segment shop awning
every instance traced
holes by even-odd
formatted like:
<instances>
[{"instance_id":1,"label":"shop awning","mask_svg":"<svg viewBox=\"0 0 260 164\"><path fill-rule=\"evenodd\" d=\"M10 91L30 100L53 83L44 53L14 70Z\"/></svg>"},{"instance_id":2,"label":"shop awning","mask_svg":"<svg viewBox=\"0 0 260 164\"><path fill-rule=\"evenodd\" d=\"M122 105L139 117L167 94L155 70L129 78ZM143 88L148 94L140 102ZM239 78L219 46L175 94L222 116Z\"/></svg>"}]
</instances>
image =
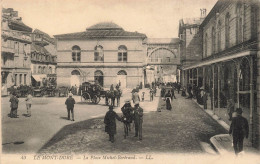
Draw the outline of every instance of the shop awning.
<instances>
[{"instance_id":1,"label":"shop awning","mask_svg":"<svg viewBox=\"0 0 260 164\"><path fill-rule=\"evenodd\" d=\"M44 74L40 74L42 75L32 75L32 76L36 81L41 82L42 82L43 77L44 78L46 78L48 77Z\"/></svg>"},{"instance_id":2,"label":"shop awning","mask_svg":"<svg viewBox=\"0 0 260 164\"><path fill-rule=\"evenodd\" d=\"M183 69L184 70L186 70L200 67L213 64L220 62L223 62L231 60L237 58L250 55L256 54L256 51L253 51L249 50L251 51L246 51L237 53L230 55L219 58L213 59L208 61L200 62L197 64L195 64L191 66L189 66Z\"/></svg>"}]
</instances>

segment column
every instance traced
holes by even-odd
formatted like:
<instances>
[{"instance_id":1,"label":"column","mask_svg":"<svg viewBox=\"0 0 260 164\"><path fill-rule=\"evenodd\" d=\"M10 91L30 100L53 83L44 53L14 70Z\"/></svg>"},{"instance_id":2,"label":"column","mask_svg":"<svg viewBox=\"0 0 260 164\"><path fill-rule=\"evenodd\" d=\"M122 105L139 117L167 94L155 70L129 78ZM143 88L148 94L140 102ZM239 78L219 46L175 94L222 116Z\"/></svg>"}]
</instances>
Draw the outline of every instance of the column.
<instances>
[{"instance_id":1,"label":"column","mask_svg":"<svg viewBox=\"0 0 260 164\"><path fill-rule=\"evenodd\" d=\"M212 98L213 110L213 114L215 114L215 107L214 103L215 105L215 99L214 101L215 98L215 94L214 96L215 92L214 94L215 90L214 92L215 80L214 71L215 73L214 69L215 71L214 64L212 67L212 71L213 79L212 77L213 81L212 92Z\"/></svg>"},{"instance_id":2,"label":"column","mask_svg":"<svg viewBox=\"0 0 260 164\"><path fill-rule=\"evenodd\" d=\"M200 67L196 68L197 72L197 88L199 83L199 81L198 83L199 79L199 68Z\"/></svg>"},{"instance_id":3,"label":"column","mask_svg":"<svg viewBox=\"0 0 260 164\"><path fill-rule=\"evenodd\" d=\"M218 105L217 103L218 107L218 114L220 117L220 64L218 64L217 67L217 72L218 82L217 80L218 84L217 83L218 87L218 94L217 92L218 96L218 103L217 101Z\"/></svg>"},{"instance_id":4,"label":"column","mask_svg":"<svg viewBox=\"0 0 260 164\"><path fill-rule=\"evenodd\" d=\"M203 66L203 73L202 78L203 76L203 82L202 86L204 87L204 91L206 89L205 86L205 78L206 80L205 73L205 66Z\"/></svg>"},{"instance_id":5,"label":"column","mask_svg":"<svg viewBox=\"0 0 260 164\"><path fill-rule=\"evenodd\" d=\"M253 133L253 118L254 102L254 95L253 80L253 65L254 65L253 61L253 57L250 57L250 110L249 125L249 140L251 143L252 145Z\"/></svg>"},{"instance_id":6,"label":"column","mask_svg":"<svg viewBox=\"0 0 260 164\"><path fill-rule=\"evenodd\" d=\"M241 61L237 61L237 68L236 66L237 70L237 108L239 108L240 107L239 98L240 93L238 92L240 91L239 84L239 73Z\"/></svg>"}]
</instances>

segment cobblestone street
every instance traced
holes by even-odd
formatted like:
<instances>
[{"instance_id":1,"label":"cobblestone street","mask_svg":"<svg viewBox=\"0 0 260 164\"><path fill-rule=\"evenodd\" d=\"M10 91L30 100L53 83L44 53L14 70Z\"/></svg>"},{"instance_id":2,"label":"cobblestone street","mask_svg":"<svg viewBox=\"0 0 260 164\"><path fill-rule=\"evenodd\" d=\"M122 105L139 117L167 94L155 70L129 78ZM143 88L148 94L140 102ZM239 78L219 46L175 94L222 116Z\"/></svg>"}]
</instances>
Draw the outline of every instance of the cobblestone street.
<instances>
[{"instance_id":1,"label":"cobblestone street","mask_svg":"<svg viewBox=\"0 0 260 164\"><path fill-rule=\"evenodd\" d=\"M209 140L213 135L227 133L227 131L222 127L206 113L194 102L192 100L183 98L178 94L176 94L177 99L172 101L173 109L172 111L165 110L165 102L161 98L158 105L162 108L162 112L155 112L155 111L144 114L143 132L143 140L141 141L134 137L134 129L130 132L130 136L124 139L123 134L123 124L117 121L117 135L115 136L116 142L112 143L108 141L108 136L104 131L103 117L79 122L64 127L38 152L43 153L116 153L120 152L129 153L158 152L183 153L181 152L190 153L210 153L205 150L205 145L209 146L210 141Z\"/></svg>"}]
</instances>

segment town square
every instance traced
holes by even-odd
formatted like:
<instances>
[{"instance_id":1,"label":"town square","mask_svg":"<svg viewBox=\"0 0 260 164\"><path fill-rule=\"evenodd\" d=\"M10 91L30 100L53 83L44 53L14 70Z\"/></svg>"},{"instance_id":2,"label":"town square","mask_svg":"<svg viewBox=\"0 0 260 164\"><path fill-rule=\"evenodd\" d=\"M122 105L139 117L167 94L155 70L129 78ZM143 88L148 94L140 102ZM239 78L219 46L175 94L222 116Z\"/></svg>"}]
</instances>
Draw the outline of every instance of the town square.
<instances>
[{"instance_id":1,"label":"town square","mask_svg":"<svg viewBox=\"0 0 260 164\"><path fill-rule=\"evenodd\" d=\"M252 163L260 162L260 91L259 87L260 39L260 2L256 0L199 0L195 5L193 1L163 0L118 1L114 0L103 1L77 0L75 4L70 0L62 2L58 0L51 1L47 0L23 1L10 0L2 2L1 37L1 123L2 155L20 154L24 163L30 153L33 160L75 160L72 155L82 155L76 158L88 161L105 159L116 160L140 160L144 159L153 161L156 157L150 154L163 158L163 155L201 155L213 158L226 157L241 163L250 158Z\"/></svg>"}]
</instances>

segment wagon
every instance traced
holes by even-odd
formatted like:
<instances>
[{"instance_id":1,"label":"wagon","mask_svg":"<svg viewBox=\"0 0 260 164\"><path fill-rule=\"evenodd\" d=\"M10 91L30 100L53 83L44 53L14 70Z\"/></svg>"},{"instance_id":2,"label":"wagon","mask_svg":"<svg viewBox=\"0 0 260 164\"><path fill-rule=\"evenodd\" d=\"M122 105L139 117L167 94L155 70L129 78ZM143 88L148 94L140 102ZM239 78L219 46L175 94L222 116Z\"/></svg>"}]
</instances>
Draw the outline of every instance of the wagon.
<instances>
[{"instance_id":1,"label":"wagon","mask_svg":"<svg viewBox=\"0 0 260 164\"><path fill-rule=\"evenodd\" d=\"M57 91L56 87L54 85L50 85L46 87L45 91L45 95L53 97L56 95Z\"/></svg>"},{"instance_id":2,"label":"wagon","mask_svg":"<svg viewBox=\"0 0 260 164\"><path fill-rule=\"evenodd\" d=\"M105 96L105 92L103 88L100 85L96 84L92 84L88 82L84 82L83 84L82 82L82 88L81 101L86 101L91 102L95 104L98 104L100 101L102 99L100 98Z\"/></svg>"},{"instance_id":3,"label":"wagon","mask_svg":"<svg viewBox=\"0 0 260 164\"><path fill-rule=\"evenodd\" d=\"M35 97L42 97L44 94L44 88L36 87L34 88L33 89L32 95Z\"/></svg>"}]
</instances>

